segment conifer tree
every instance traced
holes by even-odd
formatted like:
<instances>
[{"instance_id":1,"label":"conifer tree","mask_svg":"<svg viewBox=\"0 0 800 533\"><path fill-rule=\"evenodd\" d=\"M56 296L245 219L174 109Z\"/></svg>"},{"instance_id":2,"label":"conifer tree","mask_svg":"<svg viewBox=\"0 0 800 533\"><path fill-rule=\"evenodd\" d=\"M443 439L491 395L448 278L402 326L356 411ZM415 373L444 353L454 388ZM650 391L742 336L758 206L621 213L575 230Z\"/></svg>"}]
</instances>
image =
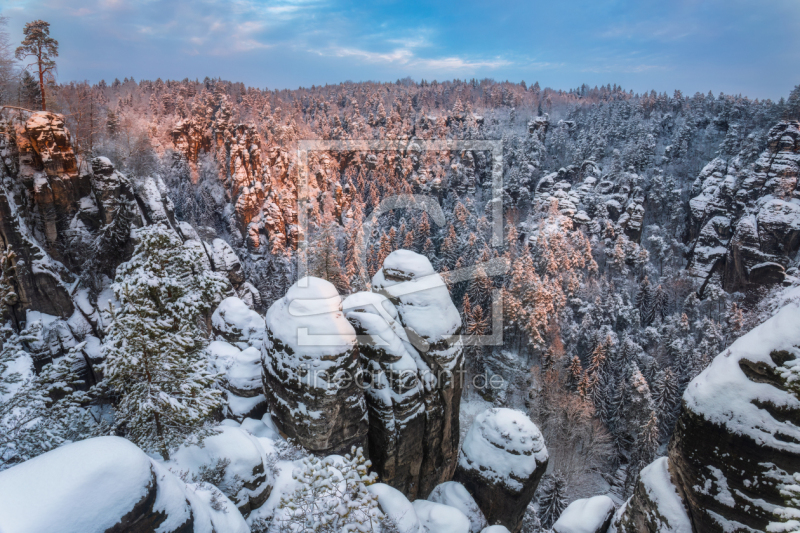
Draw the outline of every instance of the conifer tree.
<instances>
[{"instance_id":1,"label":"conifer tree","mask_svg":"<svg viewBox=\"0 0 800 533\"><path fill-rule=\"evenodd\" d=\"M573 356L573 357L568 368L567 384L570 390L574 391L578 390L578 386L584 378L583 370L579 356Z\"/></svg>"},{"instance_id":2,"label":"conifer tree","mask_svg":"<svg viewBox=\"0 0 800 533\"><path fill-rule=\"evenodd\" d=\"M282 497L274 519L282 531L299 531L311 533L366 532L380 531L384 518L378 506L377 497L365 488L377 481L377 473L367 473L372 463L364 458L362 449L354 447L351 452L338 460L332 456L327 458L305 457L301 466L293 475L298 487L293 492Z\"/></svg>"},{"instance_id":3,"label":"conifer tree","mask_svg":"<svg viewBox=\"0 0 800 533\"><path fill-rule=\"evenodd\" d=\"M560 516L567 506L566 481L560 472L556 471L552 474L549 474L545 484L543 482L543 488L538 500L539 506L539 510L538 515L542 525L545 529L550 529Z\"/></svg>"},{"instance_id":4,"label":"conifer tree","mask_svg":"<svg viewBox=\"0 0 800 533\"><path fill-rule=\"evenodd\" d=\"M675 374L671 367L667 366L656 375L652 392L654 409L658 417L658 427L660 428L662 439L668 438L677 417L680 405L680 386L678 378Z\"/></svg>"},{"instance_id":5,"label":"conifer tree","mask_svg":"<svg viewBox=\"0 0 800 533\"><path fill-rule=\"evenodd\" d=\"M118 399L114 407L116 423L134 443L146 450L159 452L168 459L170 450L191 434L200 431L209 419L221 406L221 392L214 388L216 375L209 373L203 331L197 326L218 300L227 286L227 280L219 273L202 270L200 252L183 244L175 233L160 224L138 230L139 243L130 261L119 265L112 288L120 306L109 310L111 320L103 346L105 359L104 368L107 383Z\"/></svg>"},{"instance_id":6,"label":"conifer tree","mask_svg":"<svg viewBox=\"0 0 800 533\"><path fill-rule=\"evenodd\" d=\"M660 436L657 417L655 411L651 411L650 415L646 422L637 436L630 462L628 467L625 486L627 494L630 494L639 478L641 470L652 462L656 457L660 441Z\"/></svg>"},{"instance_id":7,"label":"conifer tree","mask_svg":"<svg viewBox=\"0 0 800 533\"><path fill-rule=\"evenodd\" d=\"M50 37L50 24L42 20L36 20L26 24L23 31L25 38L15 52L16 59L23 60L28 57L32 57L34 61L25 67L35 67L38 73L42 110L46 110L46 104L45 81L52 73L56 66L54 58L58 56L58 41Z\"/></svg>"}]
</instances>

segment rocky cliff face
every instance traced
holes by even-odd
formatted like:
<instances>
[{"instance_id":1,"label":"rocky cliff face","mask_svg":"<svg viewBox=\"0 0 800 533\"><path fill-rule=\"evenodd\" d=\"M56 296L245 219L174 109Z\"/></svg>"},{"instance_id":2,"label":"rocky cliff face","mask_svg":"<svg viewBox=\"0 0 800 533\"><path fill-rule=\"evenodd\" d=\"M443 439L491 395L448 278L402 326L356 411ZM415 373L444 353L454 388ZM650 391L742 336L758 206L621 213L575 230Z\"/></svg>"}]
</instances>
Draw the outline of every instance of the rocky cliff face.
<instances>
[{"instance_id":1,"label":"rocky cliff face","mask_svg":"<svg viewBox=\"0 0 800 533\"><path fill-rule=\"evenodd\" d=\"M690 202L691 218L689 232L692 246L688 270L705 285L715 273L721 277L725 290L739 290L754 285L781 283L787 276L796 276L800 243L800 133L798 122L782 122L771 129L768 138L768 147L751 167L740 168L738 160L728 161L719 158L706 165L694 184L696 195Z\"/></svg>"},{"instance_id":2,"label":"rocky cliff face","mask_svg":"<svg viewBox=\"0 0 800 533\"><path fill-rule=\"evenodd\" d=\"M202 247L208 260L207 268L226 272L234 290L252 305L257 305L257 291L244 281L240 262L229 245L218 239L202 239L191 225L176 222L166 188L159 177L148 177L134 183L115 169L108 159L100 157L87 162L76 157L63 116L54 113L7 109L0 112L0 247L15 251L15 287L19 300L12 310L17 325L26 321L39 320L44 324L42 335L50 349L50 357L59 357L78 342L86 340L85 357L87 383L93 385L99 345L103 327L100 309L107 305L107 299L99 298L120 263L128 259L134 248L130 230L141 225L162 224L174 230L187 244ZM39 366L48 361L35 361Z\"/></svg>"},{"instance_id":3,"label":"rocky cliff face","mask_svg":"<svg viewBox=\"0 0 800 533\"><path fill-rule=\"evenodd\" d=\"M593 161L586 161L582 164L570 166L544 176L537 185L534 194L534 210L545 212L553 201L561 214L572 219L574 224L586 226L590 234L600 234L605 228L606 224L610 224L618 234L624 233L632 242L639 242L642 234L646 200L644 192L640 186L641 180L640 176L632 172L619 172L612 175L603 175L600 168Z\"/></svg>"},{"instance_id":4,"label":"rocky cliff face","mask_svg":"<svg viewBox=\"0 0 800 533\"><path fill-rule=\"evenodd\" d=\"M620 530L629 531L661 531L656 515L667 516L666 498L651 496L656 492L668 493L666 485L675 486L670 501L679 500L693 532L760 531L790 531L800 525L797 484L800 474L800 391L797 386L800 367L800 308L798 289L794 289L794 297L771 318L739 339L713 361L711 365L689 384L683 398L683 409L669 447L669 459L662 458L658 467L651 465L642 471L642 482L616 521ZM670 527L677 531L687 531L673 523ZM661 473L657 476L644 473L655 469Z\"/></svg>"},{"instance_id":5,"label":"rocky cliff face","mask_svg":"<svg viewBox=\"0 0 800 533\"><path fill-rule=\"evenodd\" d=\"M372 290L387 297L396 307L399 319L407 336L409 349L418 355L417 364L418 378L421 382L425 422L422 461L418 497L425 497L439 484L452 478L459 441L459 414L464 375L464 357L460 338L461 320L443 281L426 257L407 250L397 250L388 256L372 281Z\"/></svg>"},{"instance_id":6,"label":"rocky cliff face","mask_svg":"<svg viewBox=\"0 0 800 533\"><path fill-rule=\"evenodd\" d=\"M399 490L409 498L413 499L417 497L422 477L427 477L431 473L421 471L426 438L424 392L416 361L410 352L413 348L408 341L406 334L399 322L397 310L391 302L383 296L375 293L363 292L351 295L342 303L345 314L359 336L359 351L364 372L365 394L369 418L369 454L375 471L383 482Z\"/></svg>"},{"instance_id":7,"label":"rocky cliff face","mask_svg":"<svg viewBox=\"0 0 800 533\"><path fill-rule=\"evenodd\" d=\"M297 169L286 151L276 147L267 148L256 128L250 125L231 123L225 110L227 98L223 97L218 102L213 99L206 102L206 113L197 113L190 119L179 122L174 128L171 135L174 148L187 160L195 176L198 159L202 153L214 154L219 162L222 174L220 178L231 195L230 201L235 207L238 235L233 236L235 241L243 241L253 248L284 246L296 245L298 235L297 214L292 200L296 200Z\"/></svg>"},{"instance_id":8,"label":"rocky cliff face","mask_svg":"<svg viewBox=\"0 0 800 533\"><path fill-rule=\"evenodd\" d=\"M286 295L271 306L266 315L266 330L262 353L264 389L276 423L283 433L313 453L323 455L349 452L352 445L366 447L368 424L364 395L357 382L360 371L358 349L353 328L342 313L342 300L332 283L318 278L308 277L300 280L289 289Z\"/></svg>"}]
</instances>

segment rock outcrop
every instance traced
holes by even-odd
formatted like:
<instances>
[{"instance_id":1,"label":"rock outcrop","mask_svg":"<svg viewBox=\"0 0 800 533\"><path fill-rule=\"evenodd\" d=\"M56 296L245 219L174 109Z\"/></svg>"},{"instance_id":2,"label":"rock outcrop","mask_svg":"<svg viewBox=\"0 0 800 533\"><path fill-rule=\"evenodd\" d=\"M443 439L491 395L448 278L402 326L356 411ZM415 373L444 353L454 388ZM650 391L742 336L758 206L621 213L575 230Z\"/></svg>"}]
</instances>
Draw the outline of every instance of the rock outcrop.
<instances>
[{"instance_id":1,"label":"rock outcrop","mask_svg":"<svg viewBox=\"0 0 800 533\"><path fill-rule=\"evenodd\" d=\"M561 514L552 529L554 533L605 533L611 523L616 508L610 497L603 495L592 497L573 501Z\"/></svg>"},{"instance_id":2,"label":"rock outcrop","mask_svg":"<svg viewBox=\"0 0 800 533\"><path fill-rule=\"evenodd\" d=\"M168 466L172 471L186 473L190 479L209 482L213 480L215 485L234 503L245 518L251 511L260 507L268 498L274 485L274 479L272 473L266 464L266 453L256 437L240 427L220 426L213 434L205 438L201 445L184 445L173 454Z\"/></svg>"},{"instance_id":3,"label":"rock outcrop","mask_svg":"<svg viewBox=\"0 0 800 533\"><path fill-rule=\"evenodd\" d=\"M664 517L677 516L680 508L689 517L685 520L677 518L669 523L669 530L698 532L759 531L789 531L800 526L797 485L800 474L800 392L797 387L800 371L800 304L797 300L800 292L795 288L775 315L736 341L689 384L683 397L683 408L669 447L669 457L659 459L642 471L642 479L633 496L615 520L619 531L663 531Z\"/></svg>"},{"instance_id":4,"label":"rock outcrop","mask_svg":"<svg viewBox=\"0 0 800 533\"><path fill-rule=\"evenodd\" d=\"M359 336L359 350L364 376L366 402L369 419L369 453L373 471L377 472L381 481L401 491L409 498L415 499L419 490L425 439L425 406L423 398L424 391L419 377L417 364L410 352L413 348L408 341L405 332L398 321L398 312L392 303L383 296L375 293L361 292L349 296L342 302L345 315Z\"/></svg>"},{"instance_id":5,"label":"rock outcrop","mask_svg":"<svg viewBox=\"0 0 800 533\"><path fill-rule=\"evenodd\" d=\"M455 508L462 512L469 520L470 524L470 533L479 533L488 526L487 521L477 504L467 490L459 483L452 481L441 484L436 487L429 496L427 500L450 506Z\"/></svg>"},{"instance_id":6,"label":"rock outcrop","mask_svg":"<svg viewBox=\"0 0 800 533\"><path fill-rule=\"evenodd\" d=\"M286 295L271 306L266 315L266 332L262 352L264 389L276 423L283 433L314 453L321 455L348 452L353 445L366 447L368 425L366 402L357 381L361 373L355 331L342 313L341 298L333 284L319 278L307 277L300 280L287 291Z\"/></svg>"},{"instance_id":7,"label":"rock outcrop","mask_svg":"<svg viewBox=\"0 0 800 533\"><path fill-rule=\"evenodd\" d=\"M768 147L752 166L742 168L737 158L731 161L718 158L709 163L701 172L694 184L695 196L690 202L691 219L688 234L692 245L688 270L705 285L715 273L721 276L724 289L731 291L740 290L750 286L780 283L787 277L787 270L798 267L800 242L800 125L796 122L782 122L771 129L768 136Z\"/></svg>"},{"instance_id":8,"label":"rock outcrop","mask_svg":"<svg viewBox=\"0 0 800 533\"><path fill-rule=\"evenodd\" d=\"M642 234L646 202L646 197L640 185L641 177L633 172L618 172L612 175L603 175L597 164L591 161L586 161L581 165L571 165L566 168L562 168L541 178L535 188L533 203L535 211L546 211L553 202L561 214L570 218L575 225L585 226L590 234L600 234L605 228L606 224L611 224L616 233L624 233L632 242L639 242Z\"/></svg>"},{"instance_id":9,"label":"rock outcrop","mask_svg":"<svg viewBox=\"0 0 800 533\"><path fill-rule=\"evenodd\" d=\"M491 408L478 415L466 436L460 453L454 480L462 484L474 498L489 524L506 526L512 533L520 532L524 514L546 469L549 456L540 431L524 413L506 408Z\"/></svg>"},{"instance_id":10,"label":"rock outcrop","mask_svg":"<svg viewBox=\"0 0 800 533\"><path fill-rule=\"evenodd\" d=\"M426 257L407 250L397 250L388 256L372 281L373 291L386 296L394 305L409 342L406 347L412 355L417 354L416 361L418 376L422 386L425 422L422 460L417 497L425 498L436 485L451 479L454 471L459 439L459 413L464 374L464 357L460 338L461 320L445 284Z\"/></svg>"},{"instance_id":11,"label":"rock outcrop","mask_svg":"<svg viewBox=\"0 0 800 533\"><path fill-rule=\"evenodd\" d=\"M247 533L249 528L234 504L220 491L207 484L186 484L127 440L117 437L99 437L63 446L0 473L0 531L11 533L57 531L65 533L90 533L129 532L133 533L223 531L235 533Z\"/></svg>"},{"instance_id":12,"label":"rock outcrop","mask_svg":"<svg viewBox=\"0 0 800 533\"><path fill-rule=\"evenodd\" d=\"M298 235L297 214L293 202L296 198L296 170L287 151L275 146L268 147L254 126L246 124L237 124L230 121L230 103L225 95L208 95L190 119L179 122L171 132L173 146L188 162L196 180L198 159L201 153L214 154L221 165L222 174L220 178L231 195L230 201L234 205L237 225L233 240L246 242L252 249L291 246L296 244Z\"/></svg>"},{"instance_id":13,"label":"rock outcrop","mask_svg":"<svg viewBox=\"0 0 800 533\"><path fill-rule=\"evenodd\" d=\"M692 524L679 491L669 470L669 463L665 456L653 462L641 471L640 478L635 487L633 496L618 509L608 530L609 533L641 533L645 532L682 533L693 533Z\"/></svg>"}]
</instances>

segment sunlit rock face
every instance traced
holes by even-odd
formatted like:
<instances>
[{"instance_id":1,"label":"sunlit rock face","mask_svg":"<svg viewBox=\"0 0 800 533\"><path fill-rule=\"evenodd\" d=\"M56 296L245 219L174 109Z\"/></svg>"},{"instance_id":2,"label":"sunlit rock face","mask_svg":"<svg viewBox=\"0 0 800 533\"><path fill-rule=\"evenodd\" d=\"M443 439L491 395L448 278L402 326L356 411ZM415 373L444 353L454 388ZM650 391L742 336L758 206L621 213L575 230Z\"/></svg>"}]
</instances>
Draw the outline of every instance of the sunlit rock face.
<instances>
[{"instance_id":1,"label":"sunlit rock face","mask_svg":"<svg viewBox=\"0 0 800 533\"><path fill-rule=\"evenodd\" d=\"M541 433L535 424L522 412L504 408L491 408L478 415L466 436L460 452L454 480L462 484L473 497L489 524L503 525L515 533L520 531L524 514L547 467L549 456Z\"/></svg>"},{"instance_id":2,"label":"sunlit rock face","mask_svg":"<svg viewBox=\"0 0 800 533\"><path fill-rule=\"evenodd\" d=\"M237 235L231 236L235 242L244 242L253 249L295 246L298 236L295 186L297 169L285 150L274 146L268 147L255 127L251 125L231 123L225 98L220 102L204 102L207 108L178 123L171 132L173 148L188 161L194 179L197 179L199 158L204 152L212 155L218 161L221 171L220 179L225 185L235 210Z\"/></svg>"},{"instance_id":3,"label":"sunlit rock face","mask_svg":"<svg viewBox=\"0 0 800 533\"><path fill-rule=\"evenodd\" d=\"M464 359L461 339L461 320L444 282L426 257L407 250L397 250L388 256L372 281L372 290L388 298L396 308L399 321L406 333L408 350L416 360L422 387L425 410L424 448L418 491L418 497L426 497L438 484L451 479L454 472L459 440L459 411L463 385Z\"/></svg>"},{"instance_id":4,"label":"sunlit rock face","mask_svg":"<svg viewBox=\"0 0 800 533\"><path fill-rule=\"evenodd\" d=\"M777 284L797 273L785 272L800 247L800 145L800 124L793 121L780 123L771 129L768 136L768 147L751 167L740 168L736 160L729 162L718 158L709 163L700 174L694 185L696 195L690 202L691 219L688 230L691 247L689 272L705 284L715 273L721 276L726 290L739 290L755 285Z\"/></svg>"},{"instance_id":5,"label":"sunlit rock face","mask_svg":"<svg viewBox=\"0 0 800 533\"><path fill-rule=\"evenodd\" d=\"M364 394L357 381L361 373L355 331L342 312L341 298L333 284L318 278L308 277L300 280L288 290L286 295L271 306L266 315L266 329L262 352L264 388L275 421L282 432L310 451L322 455L349 452L352 445L366 447L368 423Z\"/></svg>"}]
</instances>

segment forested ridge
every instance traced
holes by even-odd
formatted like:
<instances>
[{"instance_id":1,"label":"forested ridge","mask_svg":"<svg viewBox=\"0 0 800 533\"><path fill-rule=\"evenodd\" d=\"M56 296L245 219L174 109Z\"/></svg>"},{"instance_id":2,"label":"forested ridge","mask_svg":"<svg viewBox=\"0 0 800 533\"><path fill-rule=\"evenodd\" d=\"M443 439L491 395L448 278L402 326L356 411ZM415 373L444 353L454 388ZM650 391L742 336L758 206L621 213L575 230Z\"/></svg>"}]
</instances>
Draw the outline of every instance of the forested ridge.
<instances>
[{"instance_id":1,"label":"forested ridge","mask_svg":"<svg viewBox=\"0 0 800 533\"><path fill-rule=\"evenodd\" d=\"M687 386L735 341L772 316L784 291L800 283L800 86L778 102L753 100L741 95L636 93L614 85L563 90L492 80L365 82L286 90L261 89L219 79L50 83L45 114L38 85L24 73L17 81L6 79L0 88L0 139L3 161L0 295L4 322L0 380L0 469L10 468L66 443L104 435L119 435L179 466L181 445L211 435L219 421L301 410L270 403L267 346L286 346L273 372L291 372L292 347L262 318L306 274L329 281L336 299L375 288L376 280L391 277L392 252L408 250L424 256L441 277L461 321L460 335L491 335L502 327L502 345L463 345L465 374L454 451L482 408L512 408L530 415L550 453L545 475L522 521L522 532L550 529L570 501L606 493L619 505L634 494L642 469L667 454ZM497 140L502 144L502 190L492 190L492 153L484 150L419 150L426 140ZM301 140L395 140L399 150L307 152L307 169L298 149ZM265 502L253 486L213 480L214 463L193 480L212 484L248 513ZM434 198L444 220L418 203L390 210L381 203L398 195ZM297 460L303 453L282 443L263 478L274 482L276 461ZM354 451L342 468L370 485L362 454ZM305 458L305 477L323 476L334 463ZM494 202L502 202L502 243L492 242ZM170 353L142 378L143 354ZM365 502L356 521L376 520L374 504ZM308 271L298 267L298 241L307 246ZM231 366L257 370L258 376L225 375ZM304 171L308 178L308 203L297 202ZM371 501L357 479L354 498ZM359 333L372 327L347 314ZM491 261L504 265L503 273L485 270ZM447 394L434 385L419 394ZM415 275L416 263L396 263ZM341 452L328 441L319 450Z\"/></svg>"}]
</instances>

